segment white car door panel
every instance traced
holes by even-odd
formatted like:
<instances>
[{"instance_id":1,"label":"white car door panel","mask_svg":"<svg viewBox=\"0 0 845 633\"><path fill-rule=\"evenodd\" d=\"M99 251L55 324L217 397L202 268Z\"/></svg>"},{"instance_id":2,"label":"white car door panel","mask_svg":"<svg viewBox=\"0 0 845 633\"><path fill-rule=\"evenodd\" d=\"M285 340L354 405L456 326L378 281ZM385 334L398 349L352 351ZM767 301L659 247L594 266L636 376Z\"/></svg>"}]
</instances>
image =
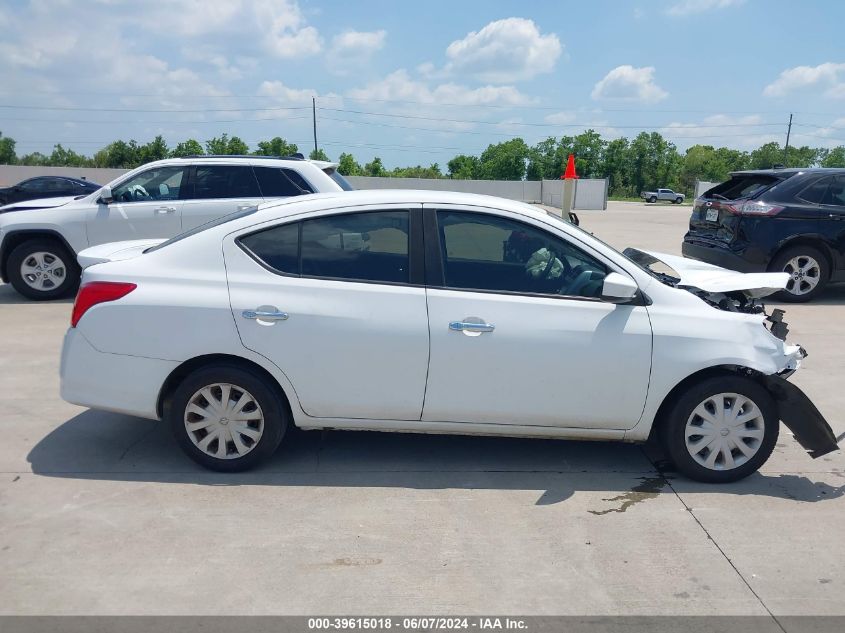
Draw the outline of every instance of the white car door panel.
<instances>
[{"instance_id":1,"label":"white car door panel","mask_svg":"<svg viewBox=\"0 0 845 633\"><path fill-rule=\"evenodd\" d=\"M264 202L251 165L199 164L191 166L193 170L192 180L182 212L182 230L189 230L223 216L243 210Z\"/></svg>"},{"instance_id":2,"label":"white car door panel","mask_svg":"<svg viewBox=\"0 0 845 633\"><path fill-rule=\"evenodd\" d=\"M598 301L506 295L429 288L428 294L431 346L431 359L422 420L611 429L632 428L640 418L645 401L650 373L652 333L645 307L619 306ZM481 328L458 331L449 327L452 322L482 322Z\"/></svg>"},{"instance_id":3,"label":"white car door panel","mask_svg":"<svg viewBox=\"0 0 845 633\"><path fill-rule=\"evenodd\" d=\"M230 236L224 242L224 253L233 315L244 346L266 357L284 372L292 384L304 413L321 418L355 418L389 420L420 420L428 363L429 345L425 287L396 283L360 282L279 274L265 267L270 259L261 264ZM365 235L339 234L348 251L371 252L361 246L361 239L369 240L377 230ZM329 248L338 247L332 240L322 240Z\"/></svg>"}]
</instances>

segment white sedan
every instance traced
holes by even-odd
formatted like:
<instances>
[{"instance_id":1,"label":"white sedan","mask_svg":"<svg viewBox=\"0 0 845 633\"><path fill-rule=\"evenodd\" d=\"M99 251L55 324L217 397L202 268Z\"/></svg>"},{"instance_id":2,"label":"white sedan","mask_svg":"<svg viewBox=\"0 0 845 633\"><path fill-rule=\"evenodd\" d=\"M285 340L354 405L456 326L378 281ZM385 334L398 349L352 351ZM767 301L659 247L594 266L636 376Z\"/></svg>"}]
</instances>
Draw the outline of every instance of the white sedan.
<instances>
[{"instance_id":1,"label":"white sedan","mask_svg":"<svg viewBox=\"0 0 845 633\"><path fill-rule=\"evenodd\" d=\"M838 448L829 425L802 392L784 379L798 367L805 350L788 343L780 310L767 317L758 298L785 287L786 274L740 274L689 260L629 250L623 255L582 230L527 204L483 196L444 192L364 191L305 196L232 214L172 239L114 243L91 248L78 255L84 274L61 356L62 398L80 405L169 422L183 450L202 466L231 472L251 467L274 453L289 427L449 433L641 442L658 433L679 470L693 478L711 482L733 481L756 471L773 452L781 419L814 458Z\"/></svg>"}]
</instances>

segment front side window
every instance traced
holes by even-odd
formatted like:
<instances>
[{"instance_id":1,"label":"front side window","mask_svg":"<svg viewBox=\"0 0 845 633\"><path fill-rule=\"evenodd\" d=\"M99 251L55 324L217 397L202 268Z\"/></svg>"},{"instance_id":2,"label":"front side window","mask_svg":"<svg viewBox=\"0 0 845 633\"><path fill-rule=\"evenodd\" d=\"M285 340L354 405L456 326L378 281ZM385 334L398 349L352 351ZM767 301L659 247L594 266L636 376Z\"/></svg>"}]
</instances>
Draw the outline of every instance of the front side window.
<instances>
[{"instance_id":1,"label":"front side window","mask_svg":"<svg viewBox=\"0 0 845 633\"><path fill-rule=\"evenodd\" d=\"M520 222L492 215L469 212L437 211L444 271L444 284L448 288L586 297L599 297L607 268L599 261L573 245L547 232Z\"/></svg>"},{"instance_id":2,"label":"front side window","mask_svg":"<svg viewBox=\"0 0 845 633\"><path fill-rule=\"evenodd\" d=\"M45 191L45 179L38 178L40 179L34 179L24 182L19 185L20 189L27 192L41 192Z\"/></svg>"},{"instance_id":3,"label":"front side window","mask_svg":"<svg viewBox=\"0 0 845 633\"><path fill-rule=\"evenodd\" d=\"M263 197L267 198L272 197L288 197L313 193L311 186L302 178L300 174L293 170L283 168L261 167L255 167L255 173L257 177Z\"/></svg>"},{"instance_id":4,"label":"front side window","mask_svg":"<svg viewBox=\"0 0 845 633\"><path fill-rule=\"evenodd\" d=\"M185 167L158 167L141 172L112 189L112 196L115 201L124 203L165 200L175 200L179 199L185 172Z\"/></svg>"},{"instance_id":5,"label":"front side window","mask_svg":"<svg viewBox=\"0 0 845 633\"><path fill-rule=\"evenodd\" d=\"M825 197L827 193L829 186L834 179L831 177L825 177L815 181L798 193L796 197L802 201L812 204L820 204Z\"/></svg>"},{"instance_id":6,"label":"front side window","mask_svg":"<svg viewBox=\"0 0 845 633\"><path fill-rule=\"evenodd\" d=\"M280 272L296 275L363 281L398 283L409 283L409 211L377 211L327 216L269 228L240 238L240 244L262 263Z\"/></svg>"},{"instance_id":7,"label":"front side window","mask_svg":"<svg viewBox=\"0 0 845 633\"><path fill-rule=\"evenodd\" d=\"M209 165L196 167L192 199L261 198L261 193L251 166L247 165Z\"/></svg>"}]
</instances>

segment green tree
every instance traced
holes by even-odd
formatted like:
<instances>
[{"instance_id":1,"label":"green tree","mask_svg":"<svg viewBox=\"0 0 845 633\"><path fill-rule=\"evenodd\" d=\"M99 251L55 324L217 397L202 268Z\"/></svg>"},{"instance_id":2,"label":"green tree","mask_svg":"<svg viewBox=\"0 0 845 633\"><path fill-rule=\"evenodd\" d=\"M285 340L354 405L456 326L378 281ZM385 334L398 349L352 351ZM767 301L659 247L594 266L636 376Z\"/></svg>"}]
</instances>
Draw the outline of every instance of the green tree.
<instances>
[{"instance_id":1,"label":"green tree","mask_svg":"<svg viewBox=\"0 0 845 633\"><path fill-rule=\"evenodd\" d=\"M419 165L411 167L398 167L388 174L392 177L419 178L435 179L442 178L443 175L438 164L434 163L427 167L424 167Z\"/></svg>"},{"instance_id":2,"label":"green tree","mask_svg":"<svg viewBox=\"0 0 845 633\"><path fill-rule=\"evenodd\" d=\"M13 138L6 136L4 137L0 131L0 164L14 164L17 162L17 158L15 150L16 142Z\"/></svg>"},{"instance_id":3,"label":"green tree","mask_svg":"<svg viewBox=\"0 0 845 633\"><path fill-rule=\"evenodd\" d=\"M48 160L50 166L61 166L80 167L90 165L90 160L86 157L68 149L63 148L62 144L57 144Z\"/></svg>"},{"instance_id":4,"label":"green tree","mask_svg":"<svg viewBox=\"0 0 845 633\"><path fill-rule=\"evenodd\" d=\"M680 189L679 184L680 167L682 161L674 144L666 140L657 132L648 133L642 131L631 143L629 149L629 181L635 195L645 188L662 187Z\"/></svg>"},{"instance_id":5,"label":"green tree","mask_svg":"<svg viewBox=\"0 0 845 633\"><path fill-rule=\"evenodd\" d=\"M202 145L194 139L188 139L188 140L178 143L174 149L170 153L170 157L181 157L199 155L203 155L204 151Z\"/></svg>"},{"instance_id":6,"label":"green tree","mask_svg":"<svg viewBox=\"0 0 845 633\"><path fill-rule=\"evenodd\" d=\"M602 139L601 135L592 129L589 129L584 132L574 137L572 144L572 152L575 158L576 171L579 177L586 178L598 178L603 176L603 158L607 143Z\"/></svg>"},{"instance_id":7,"label":"green tree","mask_svg":"<svg viewBox=\"0 0 845 633\"><path fill-rule=\"evenodd\" d=\"M365 176L384 177L388 175L380 157L376 157L369 163L365 164L363 171Z\"/></svg>"},{"instance_id":8,"label":"green tree","mask_svg":"<svg viewBox=\"0 0 845 633\"><path fill-rule=\"evenodd\" d=\"M829 150L824 157L820 164L823 167L837 167L841 168L845 167L845 146L840 145Z\"/></svg>"},{"instance_id":9,"label":"green tree","mask_svg":"<svg viewBox=\"0 0 845 633\"><path fill-rule=\"evenodd\" d=\"M339 160L338 172L345 176L358 176L363 174L363 170L360 164L354 159L353 155L346 153L341 153Z\"/></svg>"},{"instance_id":10,"label":"green tree","mask_svg":"<svg viewBox=\"0 0 845 633\"><path fill-rule=\"evenodd\" d=\"M749 165L750 169L770 169L777 164L783 164L784 158L783 150L778 142L769 142L751 152L750 156Z\"/></svg>"},{"instance_id":11,"label":"green tree","mask_svg":"<svg viewBox=\"0 0 845 633\"><path fill-rule=\"evenodd\" d=\"M219 137L215 137L206 141L206 149L208 154L215 155L243 155L248 153L249 149L245 142L236 136L229 137L225 132Z\"/></svg>"},{"instance_id":12,"label":"green tree","mask_svg":"<svg viewBox=\"0 0 845 633\"><path fill-rule=\"evenodd\" d=\"M118 140L111 143L95 154L93 162L95 166L99 167L118 168L134 168L141 164L140 153L140 149L136 141L132 140L128 143L122 140Z\"/></svg>"},{"instance_id":13,"label":"green tree","mask_svg":"<svg viewBox=\"0 0 845 633\"><path fill-rule=\"evenodd\" d=\"M451 159L447 165L449 176L454 179L475 179L479 177L479 170L480 162L477 156L464 155L462 154Z\"/></svg>"},{"instance_id":14,"label":"green tree","mask_svg":"<svg viewBox=\"0 0 845 633\"><path fill-rule=\"evenodd\" d=\"M696 181L700 180L718 182L728 179L729 165L713 146L705 145L695 145L688 148L684 157L680 175L680 181L681 189L686 192L694 191Z\"/></svg>"},{"instance_id":15,"label":"green tree","mask_svg":"<svg viewBox=\"0 0 845 633\"><path fill-rule=\"evenodd\" d=\"M480 161L479 174L482 179L515 180L522 180L525 176L529 153L529 149L522 138L516 138L490 146L481 154Z\"/></svg>"},{"instance_id":16,"label":"green tree","mask_svg":"<svg viewBox=\"0 0 845 633\"><path fill-rule=\"evenodd\" d=\"M609 142L605 148L602 171L604 177L608 178L608 190L611 195L620 196L629 196L633 195L630 184L629 153L629 141L625 138L618 138Z\"/></svg>"},{"instance_id":17,"label":"green tree","mask_svg":"<svg viewBox=\"0 0 845 633\"><path fill-rule=\"evenodd\" d=\"M258 148L255 153L258 155L269 156L290 156L299 152L297 145L293 143L289 143L284 139L278 136L268 141L262 141L258 143Z\"/></svg>"},{"instance_id":18,"label":"green tree","mask_svg":"<svg viewBox=\"0 0 845 633\"><path fill-rule=\"evenodd\" d=\"M39 152L34 152L23 156L18 159L18 163L22 165L33 166L45 166L49 165L49 157Z\"/></svg>"},{"instance_id":19,"label":"green tree","mask_svg":"<svg viewBox=\"0 0 845 633\"><path fill-rule=\"evenodd\" d=\"M312 160L326 161L330 161L328 155L321 149L320 149L310 151L309 158Z\"/></svg>"},{"instance_id":20,"label":"green tree","mask_svg":"<svg viewBox=\"0 0 845 633\"><path fill-rule=\"evenodd\" d=\"M154 140L140 147L139 152L141 163L145 163L164 159L169 156L169 151L166 143L161 135L157 135Z\"/></svg>"}]
</instances>

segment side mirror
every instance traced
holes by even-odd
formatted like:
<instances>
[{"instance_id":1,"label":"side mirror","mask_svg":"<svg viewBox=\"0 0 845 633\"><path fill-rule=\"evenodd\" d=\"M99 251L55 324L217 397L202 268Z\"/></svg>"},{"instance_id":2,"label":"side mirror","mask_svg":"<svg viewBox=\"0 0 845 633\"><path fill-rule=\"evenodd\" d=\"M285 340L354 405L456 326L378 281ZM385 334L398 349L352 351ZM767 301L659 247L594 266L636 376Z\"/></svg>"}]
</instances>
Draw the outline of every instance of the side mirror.
<instances>
[{"instance_id":1,"label":"side mirror","mask_svg":"<svg viewBox=\"0 0 845 633\"><path fill-rule=\"evenodd\" d=\"M110 204L113 200L112 192L110 186L105 186L100 189L100 193L98 201L105 204Z\"/></svg>"},{"instance_id":2,"label":"side mirror","mask_svg":"<svg viewBox=\"0 0 845 633\"><path fill-rule=\"evenodd\" d=\"M605 301L620 304L627 303L637 295L638 287L636 283L630 278L619 273L611 272L604 279L600 298Z\"/></svg>"}]
</instances>

